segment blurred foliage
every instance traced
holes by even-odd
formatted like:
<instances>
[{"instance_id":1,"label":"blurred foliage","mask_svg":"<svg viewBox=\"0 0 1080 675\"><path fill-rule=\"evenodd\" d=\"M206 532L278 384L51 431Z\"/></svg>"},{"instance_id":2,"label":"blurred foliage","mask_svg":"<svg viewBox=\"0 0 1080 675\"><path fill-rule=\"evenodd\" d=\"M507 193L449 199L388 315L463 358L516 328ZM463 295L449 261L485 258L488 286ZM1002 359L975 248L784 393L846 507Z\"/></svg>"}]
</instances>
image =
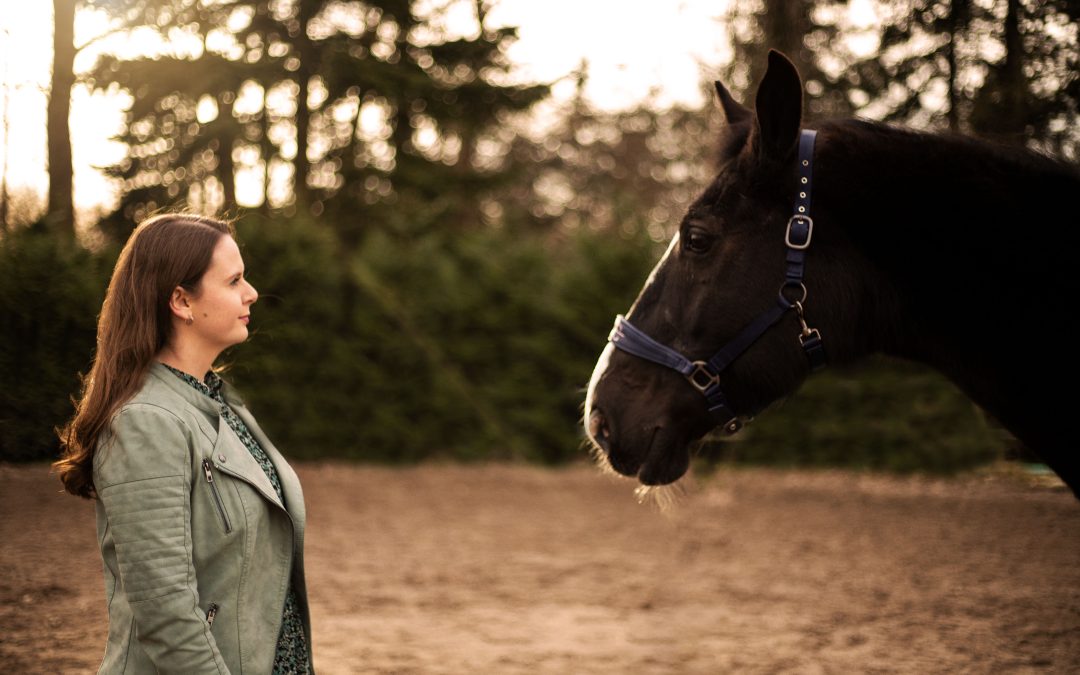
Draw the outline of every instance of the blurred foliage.
<instances>
[{"instance_id":1,"label":"blurred foliage","mask_svg":"<svg viewBox=\"0 0 1080 675\"><path fill-rule=\"evenodd\" d=\"M704 110L676 106L664 109L647 106L627 111L608 112L597 110L584 96L587 79L583 64L576 76L575 94L551 113L539 133L518 136L509 147L512 158L523 179L501 194L501 202L492 205L497 221L528 223L534 229L586 227L630 232L643 227L656 242L667 239L678 225L681 214L714 177L713 136L719 109L711 106Z\"/></svg>"},{"instance_id":2,"label":"blurred foliage","mask_svg":"<svg viewBox=\"0 0 1080 675\"><path fill-rule=\"evenodd\" d=\"M735 0L724 15L733 57L721 70L721 79L749 105L764 70L766 50L776 47L791 56L806 84L806 108L812 119L853 114L928 130L950 130L1030 146L1075 162L1080 156L1080 5L1073 0L907 0L871 3L877 20L873 25L854 26L850 20L850 4L833 0Z\"/></svg>"},{"instance_id":3,"label":"blurred foliage","mask_svg":"<svg viewBox=\"0 0 1080 675\"><path fill-rule=\"evenodd\" d=\"M796 66L804 83L804 111L814 117L849 116L855 111L841 82L841 74L835 70L835 54L840 49L847 31L833 18L846 12L849 3L836 0L736 0L729 4L721 19L726 27L732 58L720 68L720 80L748 107L753 108L754 95L767 67L767 52L774 48L788 56Z\"/></svg>"},{"instance_id":4,"label":"blurred foliage","mask_svg":"<svg viewBox=\"0 0 1080 675\"><path fill-rule=\"evenodd\" d=\"M797 394L772 406L734 437L710 437L702 448L702 456L711 461L730 461L787 466L842 466L903 472L921 471L951 473L1002 458L1018 442L991 420L943 376L918 364L877 356L858 369L829 369L809 378Z\"/></svg>"},{"instance_id":5,"label":"blurred foliage","mask_svg":"<svg viewBox=\"0 0 1080 675\"><path fill-rule=\"evenodd\" d=\"M459 2L442 5L404 0L233 0L226 3L126 0L95 3L128 32L156 32L167 45L160 53L139 56L103 54L85 79L95 90L123 90L132 96L125 129L117 138L129 147L128 157L107 171L120 182L121 208L107 220L106 232L121 240L132 225L160 207L182 204L193 210L211 213L235 209L239 175L246 176L249 204L253 194L269 208L331 216L342 243L350 248L376 227L413 235L433 227L470 227L480 223L477 196L513 181L515 173L501 149L500 131L513 114L526 110L548 94L546 85L510 83L507 49L516 37L516 28L487 26L488 2ZM475 34L459 35L446 29L445 13L455 11L454 4L476 16ZM401 202L429 205L425 212L398 217Z\"/></svg>"},{"instance_id":6,"label":"blurred foliage","mask_svg":"<svg viewBox=\"0 0 1080 675\"><path fill-rule=\"evenodd\" d=\"M80 385L78 374L88 372L94 350L97 319L114 259L110 254L93 254L75 245L70 238L48 230L42 222L6 235L0 244L0 340L0 460L25 460L52 457L59 446L53 428L60 426L73 412L69 398L78 392Z\"/></svg>"},{"instance_id":7,"label":"blurred foliage","mask_svg":"<svg viewBox=\"0 0 1080 675\"><path fill-rule=\"evenodd\" d=\"M931 0L908 0L883 7L885 26L881 32L879 54L857 59L845 73L846 85L881 119L975 134L1014 144L1027 144L1074 160L1078 159L1077 123L1080 119L1080 50L1077 45L1080 8L1072 0L954 0L948 4Z\"/></svg>"},{"instance_id":8,"label":"blurred foliage","mask_svg":"<svg viewBox=\"0 0 1080 675\"><path fill-rule=\"evenodd\" d=\"M328 233L315 221L306 224L250 217L239 225L245 258L261 298L254 311L256 334L239 349L233 376L275 439L299 457L332 455L379 461L408 461L431 457L508 458L555 463L580 455L579 409L591 367L608 330L611 315L628 304L656 254L654 243L642 237L626 238L581 234L557 240L493 229L461 234L433 235L409 244L384 235L372 235L350 261L341 260ZM343 312L342 278L351 276L360 292L352 309Z\"/></svg>"}]
</instances>

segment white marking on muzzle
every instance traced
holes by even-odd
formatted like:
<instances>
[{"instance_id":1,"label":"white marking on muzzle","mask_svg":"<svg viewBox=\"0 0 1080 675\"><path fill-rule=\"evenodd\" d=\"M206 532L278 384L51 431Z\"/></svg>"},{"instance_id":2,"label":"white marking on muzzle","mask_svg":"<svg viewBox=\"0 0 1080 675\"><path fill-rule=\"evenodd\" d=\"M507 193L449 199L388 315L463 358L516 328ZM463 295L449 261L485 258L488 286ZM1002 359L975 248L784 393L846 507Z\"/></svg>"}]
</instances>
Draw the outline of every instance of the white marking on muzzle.
<instances>
[{"instance_id":1,"label":"white marking on muzzle","mask_svg":"<svg viewBox=\"0 0 1080 675\"><path fill-rule=\"evenodd\" d=\"M584 422L587 430L595 394L595 388L607 369L612 353L615 349L614 345L608 341L595 366L587 389L584 410ZM675 249L679 240L679 235L676 231L665 252L650 273L638 297L646 291L654 282L659 270ZM637 303L636 299L626 315L630 315Z\"/></svg>"},{"instance_id":2,"label":"white marking on muzzle","mask_svg":"<svg viewBox=\"0 0 1080 675\"><path fill-rule=\"evenodd\" d=\"M588 429L590 415L592 411L594 400L596 387L608 368L611 356L615 349L614 345L609 342L602 351L592 373L586 394L584 408L584 423Z\"/></svg>"},{"instance_id":3,"label":"white marking on muzzle","mask_svg":"<svg viewBox=\"0 0 1080 675\"><path fill-rule=\"evenodd\" d=\"M611 357L616 348L609 341L601 353L595 366L589 382L584 405L583 423L588 437L590 419L595 400L595 390L608 368ZM650 273L638 297L638 299L654 282L659 270L676 248L679 240L679 235L676 231L665 252ZM600 465L610 469L605 453L590 442L591 450ZM636 299L627 314L631 314L638 301Z\"/></svg>"}]
</instances>

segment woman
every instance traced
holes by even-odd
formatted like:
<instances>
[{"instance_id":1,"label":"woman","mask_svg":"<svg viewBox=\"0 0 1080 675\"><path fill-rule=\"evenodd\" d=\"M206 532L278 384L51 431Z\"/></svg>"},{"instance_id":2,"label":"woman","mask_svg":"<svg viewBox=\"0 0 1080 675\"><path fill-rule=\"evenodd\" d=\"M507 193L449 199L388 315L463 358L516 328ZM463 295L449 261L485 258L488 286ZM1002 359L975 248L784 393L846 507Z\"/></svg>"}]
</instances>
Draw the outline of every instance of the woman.
<instances>
[{"instance_id":1,"label":"woman","mask_svg":"<svg viewBox=\"0 0 1080 675\"><path fill-rule=\"evenodd\" d=\"M230 226L213 218L163 214L138 225L119 256L99 318L96 356L72 421L60 432L64 456L55 465L68 492L96 500L98 539L104 563L110 631L101 673L303 673L311 671L310 630L302 557L305 512L299 480L242 403L212 368L222 350L247 340L251 306L259 295L244 277L244 265Z\"/></svg>"}]
</instances>

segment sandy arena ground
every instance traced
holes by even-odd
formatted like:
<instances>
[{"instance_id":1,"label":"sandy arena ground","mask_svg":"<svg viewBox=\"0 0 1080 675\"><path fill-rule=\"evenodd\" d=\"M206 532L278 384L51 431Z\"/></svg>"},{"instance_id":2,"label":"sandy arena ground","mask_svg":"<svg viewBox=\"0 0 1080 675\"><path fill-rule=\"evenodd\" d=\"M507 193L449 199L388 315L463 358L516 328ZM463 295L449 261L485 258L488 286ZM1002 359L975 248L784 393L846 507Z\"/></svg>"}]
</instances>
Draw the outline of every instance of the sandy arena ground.
<instances>
[{"instance_id":1,"label":"sandy arena ground","mask_svg":"<svg viewBox=\"0 0 1080 675\"><path fill-rule=\"evenodd\" d=\"M299 465L309 509L308 564L317 670L322 673L791 673L1080 672L1080 503L1061 489L1032 487L1000 477L938 480L814 472L726 469L696 482L675 508L666 512L635 502L631 483L605 476L584 465L556 471L520 466L432 466L396 470L329 463ZM91 504L63 495L44 465L0 466L0 659L4 673L92 672L100 658L106 633L103 590Z\"/></svg>"}]
</instances>

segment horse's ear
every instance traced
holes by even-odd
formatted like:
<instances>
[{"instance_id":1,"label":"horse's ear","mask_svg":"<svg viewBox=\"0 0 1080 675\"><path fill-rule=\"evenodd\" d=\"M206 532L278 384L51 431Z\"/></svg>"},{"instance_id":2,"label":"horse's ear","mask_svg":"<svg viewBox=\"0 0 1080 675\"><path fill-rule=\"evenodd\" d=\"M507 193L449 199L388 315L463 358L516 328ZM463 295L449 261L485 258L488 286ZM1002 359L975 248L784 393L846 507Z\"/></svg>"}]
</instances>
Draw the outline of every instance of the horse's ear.
<instances>
[{"instance_id":1,"label":"horse's ear","mask_svg":"<svg viewBox=\"0 0 1080 675\"><path fill-rule=\"evenodd\" d=\"M767 70L758 90L755 103L756 121L755 130L757 151L761 157L777 160L785 160L794 149L797 143L801 121L802 97L802 87L799 75L795 67L787 57L775 50L769 50Z\"/></svg>"},{"instance_id":2,"label":"horse's ear","mask_svg":"<svg viewBox=\"0 0 1080 675\"><path fill-rule=\"evenodd\" d=\"M737 124L747 119L752 115L751 111L734 100L727 88L720 81L713 81L722 110L729 125Z\"/></svg>"}]
</instances>

